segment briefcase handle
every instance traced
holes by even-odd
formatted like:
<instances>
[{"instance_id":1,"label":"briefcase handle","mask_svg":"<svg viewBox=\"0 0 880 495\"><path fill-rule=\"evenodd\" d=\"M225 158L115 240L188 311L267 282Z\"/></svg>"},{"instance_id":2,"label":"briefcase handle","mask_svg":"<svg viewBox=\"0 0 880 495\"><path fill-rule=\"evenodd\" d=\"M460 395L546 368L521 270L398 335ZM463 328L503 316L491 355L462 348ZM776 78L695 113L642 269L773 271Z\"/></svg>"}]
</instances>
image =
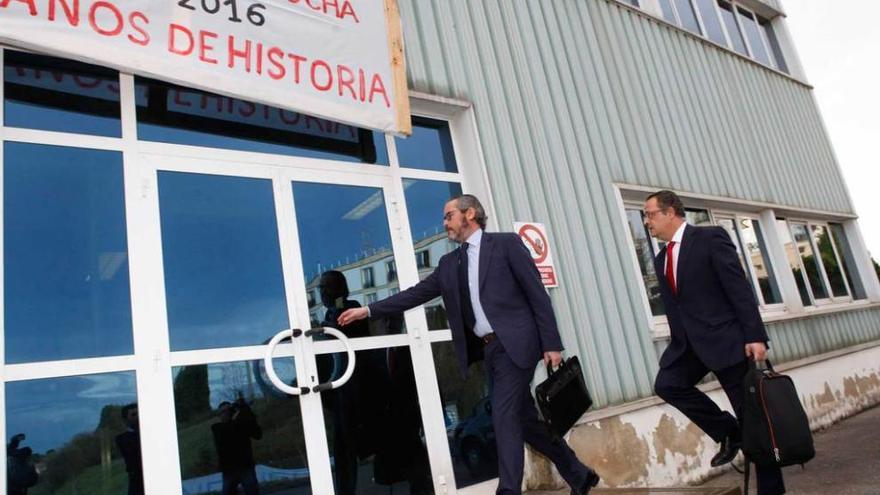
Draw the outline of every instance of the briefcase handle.
<instances>
[{"instance_id":1,"label":"briefcase handle","mask_svg":"<svg viewBox=\"0 0 880 495\"><path fill-rule=\"evenodd\" d=\"M548 362L546 365L546 368L548 377L551 376L556 372L558 372L563 369L571 358L567 359L563 358L558 367L556 371L554 372L552 368L552 364Z\"/></svg>"}]
</instances>

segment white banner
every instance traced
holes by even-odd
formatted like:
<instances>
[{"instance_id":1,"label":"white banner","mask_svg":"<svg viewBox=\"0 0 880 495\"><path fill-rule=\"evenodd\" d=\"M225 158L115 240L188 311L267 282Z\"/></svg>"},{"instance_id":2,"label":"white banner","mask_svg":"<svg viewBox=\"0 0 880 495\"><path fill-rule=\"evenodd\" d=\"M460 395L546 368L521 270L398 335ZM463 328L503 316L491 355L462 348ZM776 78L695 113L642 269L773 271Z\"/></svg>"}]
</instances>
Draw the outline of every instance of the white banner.
<instances>
[{"instance_id":1,"label":"white banner","mask_svg":"<svg viewBox=\"0 0 880 495\"><path fill-rule=\"evenodd\" d=\"M377 130L409 134L410 126L399 18L395 0L0 0L0 42L105 66L183 85Z\"/></svg>"}]
</instances>

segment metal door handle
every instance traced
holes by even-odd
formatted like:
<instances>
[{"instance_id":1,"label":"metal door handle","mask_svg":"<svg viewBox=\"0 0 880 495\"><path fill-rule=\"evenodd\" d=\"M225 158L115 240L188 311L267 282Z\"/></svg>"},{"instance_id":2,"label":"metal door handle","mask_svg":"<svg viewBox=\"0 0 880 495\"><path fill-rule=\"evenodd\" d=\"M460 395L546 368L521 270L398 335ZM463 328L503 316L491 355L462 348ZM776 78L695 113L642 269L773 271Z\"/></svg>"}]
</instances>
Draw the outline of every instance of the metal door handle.
<instances>
[{"instance_id":1,"label":"metal door handle","mask_svg":"<svg viewBox=\"0 0 880 495\"><path fill-rule=\"evenodd\" d=\"M336 380L320 383L312 388L312 392L318 393L327 390L335 389L344 385L352 377L355 367L355 353L347 336L339 330L329 327L317 327L304 332L304 336L309 337L320 334L328 334L335 337L342 342L346 349L348 359L348 363L345 372Z\"/></svg>"},{"instance_id":2,"label":"metal door handle","mask_svg":"<svg viewBox=\"0 0 880 495\"><path fill-rule=\"evenodd\" d=\"M267 376L274 386L286 393L292 395L303 395L312 391L307 387L295 387L287 384L282 381L275 372L272 359L275 348L282 340L288 338L292 339L300 336L304 333L299 329L287 329L280 332L273 337L267 345L267 350L264 359L264 364Z\"/></svg>"}]
</instances>

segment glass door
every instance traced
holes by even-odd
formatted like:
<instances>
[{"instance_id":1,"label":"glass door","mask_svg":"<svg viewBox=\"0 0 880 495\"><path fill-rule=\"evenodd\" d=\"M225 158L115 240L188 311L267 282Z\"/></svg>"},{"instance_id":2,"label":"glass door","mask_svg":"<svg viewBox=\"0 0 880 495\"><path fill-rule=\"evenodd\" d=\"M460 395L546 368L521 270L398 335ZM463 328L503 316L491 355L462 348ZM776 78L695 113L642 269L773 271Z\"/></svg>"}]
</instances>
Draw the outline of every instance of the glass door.
<instances>
[{"instance_id":1,"label":"glass door","mask_svg":"<svg viewBox=\"0 0 880 495\"><path fill-rule=\"evenodd\" d=\"M391 236L399 223L389 205L396 202L388 175L300 169L144 154L143 159L155 173L168 341L173 420L180 477L176 490L193 495L222 492L236 484L245 493L323 494L434 493L426 436L423 425L411 341L402 315L338 328L335 321L341 311L386 297L398 290L397 254L403 243ZM267 371L263 358L271 351L273 370ZM283 330L292 330L293 339L281 339Z\"/></svg>"}]
</instances>

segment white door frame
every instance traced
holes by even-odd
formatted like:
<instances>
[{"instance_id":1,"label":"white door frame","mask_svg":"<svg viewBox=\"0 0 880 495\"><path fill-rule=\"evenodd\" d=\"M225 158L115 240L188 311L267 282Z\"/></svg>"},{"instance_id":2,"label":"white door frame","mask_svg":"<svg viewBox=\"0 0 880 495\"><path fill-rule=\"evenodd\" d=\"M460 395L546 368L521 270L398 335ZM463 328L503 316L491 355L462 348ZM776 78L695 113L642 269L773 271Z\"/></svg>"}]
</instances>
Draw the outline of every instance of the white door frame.
<instances>
[{"instance_id":1,"label":"white door frame","mask_svg":"<svg viewBox=\"0 0 880 495\"><path fill-rule=\"evenodd\" d=\"M136 328L152 330L136 332L135 347L142 430L160 433L141 436L146 488L147 493L179 494L182 490L171 369L175 366L261 359L266 346L253 346L171 352L167 324L158 193L158 172L167 171L267 179L272 181L284 281L292 328L308 329L310 325L305 275L299 259L300 245L292 187L293 181L371 187L382 190L400 284L405 287L418 283L418 274L401 185L396 183L389 167L349 165L305 158L280 156L254 163L246 154L217 152L208 160L179 147L158 146L145 143L137 153L136 177L125 176L131 256L133 315ZM454 478L430 344L441 335L429 335L424 312L418 309L406 313L407 334L361 338L351 341L355 350L407 346L411 351L430 462L436 493L454 493ZM320 394L307 394L299 397L313 493L333 494L333 480ZM316 377L315 355L342 351L342 344L334 340L312 343L311 339L300 338L278 347L275 357L290 356L295 357L297 376ZM134 290L138 286L144 287L143 292Z\"/></svg>"}]
</instances>

